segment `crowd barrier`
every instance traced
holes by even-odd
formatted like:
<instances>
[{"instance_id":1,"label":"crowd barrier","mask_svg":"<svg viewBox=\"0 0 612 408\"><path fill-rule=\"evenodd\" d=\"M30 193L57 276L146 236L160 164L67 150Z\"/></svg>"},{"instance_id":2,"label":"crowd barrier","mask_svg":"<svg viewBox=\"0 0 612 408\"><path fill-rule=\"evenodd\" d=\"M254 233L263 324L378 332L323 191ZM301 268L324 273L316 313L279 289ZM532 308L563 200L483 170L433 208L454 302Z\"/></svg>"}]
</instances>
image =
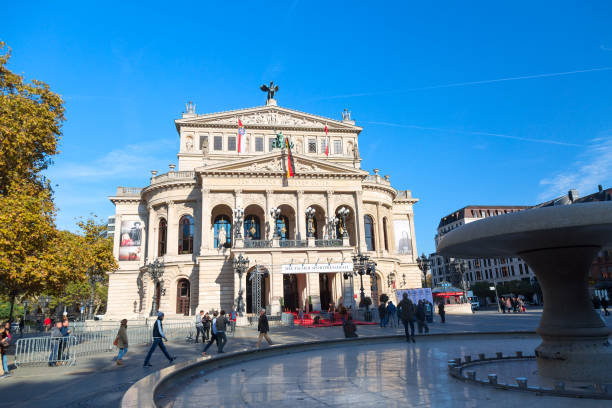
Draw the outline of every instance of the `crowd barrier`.
<instances>
[{"instance_id":1,"label":"crowd barrier","mask_svg":"<svg viewBox=\"0 0 612 408\"><path fill-rule=\"evenodd\" d=\"M17 340L15 347L15 366L52 364L73 365L77 363L78 359L87 358L102 353L113 351L117 349L113 344L118 332L118 325L115 324L116 328L112 330L106 330L79 332L78 330L67 337L55 338L49 336L24 338ZM152 325L127 326L128 342L130 346L151 344L152 340ZM181 340L193 335L195 330L194 325L189 322L163 324L166 337L170 340Z\"/></svg>"}]
</instances>

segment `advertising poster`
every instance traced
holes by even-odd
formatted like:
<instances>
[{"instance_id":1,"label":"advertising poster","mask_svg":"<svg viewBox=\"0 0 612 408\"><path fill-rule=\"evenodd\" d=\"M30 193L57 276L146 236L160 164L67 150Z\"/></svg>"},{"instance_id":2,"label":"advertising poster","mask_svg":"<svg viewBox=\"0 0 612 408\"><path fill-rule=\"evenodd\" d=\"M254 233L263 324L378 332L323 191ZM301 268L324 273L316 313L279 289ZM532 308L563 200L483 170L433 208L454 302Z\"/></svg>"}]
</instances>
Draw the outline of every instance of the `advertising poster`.
<instances>
[{"instance_id":1,"label":"advertising poster","mask_svg":"<svg viewBox=\"0 0 612 408\"><path fill-rule=\"evenodd\" d=\"M398 254L406 255L410 255L412 252L412 241L411 234L410 221L406 219L406 220L394 220L395 244L396 250Z\"/></svg>"},{"instance_id":2,"label":"advertising poster","mask_svg":"<svg viewBox=\"0 0 612 408\"><path fill-rule=\"evenodd\" d=\"M416 288L412 289L399 289L395 291L397 296L398 302L401 301L404 292L408 293L408 297L415 305L420 300L424 299L428 301L433 304L433 299L432 292L431 288Z\"/></svg>"},{"instance_id":3,"label":"advertising poster","mask_svg":"<svg viewBox=\"0 0 612 408\"><path fill-rule=\"evenodd\" d=\"M139 221L121 221L120 237L119 260L122 261L139 261L140 259L142 234L142 223Z\"/></svg>"}]
</instances>

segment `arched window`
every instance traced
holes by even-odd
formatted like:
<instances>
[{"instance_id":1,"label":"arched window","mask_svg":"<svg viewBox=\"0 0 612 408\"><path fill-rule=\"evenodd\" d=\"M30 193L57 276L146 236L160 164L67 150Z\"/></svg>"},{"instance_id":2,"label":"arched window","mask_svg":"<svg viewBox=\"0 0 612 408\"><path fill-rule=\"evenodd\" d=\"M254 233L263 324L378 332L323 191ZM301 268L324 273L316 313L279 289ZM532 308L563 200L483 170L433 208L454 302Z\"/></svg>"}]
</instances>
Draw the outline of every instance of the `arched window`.
<instances>
[{"instance_id":1,"label":"arched window","mask_svg":"<svg viewBox=\"0 0 612 408\"><path fill-rule=\"evenodd\" d=\"M375 249L374 232L374 227L372 218L368 215L364 215L364 222L365 236L366 246L368 251L374 251Z\"/></svg>"},{"instance_id":2,"label":"arched window","mask_svg":"<svg viewBox=\"0 0 612 408\"><path fill-rule=\"evenodd\" d=\"M190 284L188 280L183 278L177 282L177 301L176 314L188 316L189 315L190 301Z\"/></svg>"},{"instance_id":3,"label":"arched window","mask_svg":"<svg viewBox=\"0 0 612 408\"><path fill-rule=\"evenodd\" d=\"M284 215L281 215L277 218L276 223L276 227L280 240L288 240L289 234L289 228L288 217Z\"/></svg>"},{"instance_id":4,"label":"arched window","mask_svg":"<svg viewBox=\"0 0 612 408\"><path fill-rule=\"evenodd\" d=\"M224 215L220 215L215 218L214 223L214 247L218 248L221 246L227 248L231 247L231 224L228 216Z\"/></svg>"},{"instance_id":5,"label":"arched window","mask_svg":"<svg viewBox=\"0 0 612 408\"><path fill-rule=\"evenodd\" d=\"M180 218L179 224L179 239L178 254L189 254L193 253L193 247L194 225L193 218L189 215L185 215Z\"/></svg>"},{"instance_id":6,"label":"arched window","mask_svg":"<svg viewBox=\"0 0 612 408\"><path fill-rule=\"evenodd\" d=\"M387 222L387 218L385 216L383 219L383 233L384 245L384 249L387 251L389 251L388 242Z\"/></svg>"},{"instance_id":7,"label":"arched window","mask_svg":"<svg viewBox=\"0 0 612 408\"><path fill-rule=\"evenodd\" d=\"M244 224L244 235L246 239L257 240L261 240L260 228L260 224L259 217L255 215L247 215Z\"/></svg>"},{"instance_id":8,"label":"arched window","mask_svg":"<svg viewBox=\"0 0 612 408\"><path fill-rule=\"evenodd\" d=\"M159 223L158 234L158 256L162 256L166 254L167 250L167 222L166 220L162 218Z\"/></svg>"}]
</instances>

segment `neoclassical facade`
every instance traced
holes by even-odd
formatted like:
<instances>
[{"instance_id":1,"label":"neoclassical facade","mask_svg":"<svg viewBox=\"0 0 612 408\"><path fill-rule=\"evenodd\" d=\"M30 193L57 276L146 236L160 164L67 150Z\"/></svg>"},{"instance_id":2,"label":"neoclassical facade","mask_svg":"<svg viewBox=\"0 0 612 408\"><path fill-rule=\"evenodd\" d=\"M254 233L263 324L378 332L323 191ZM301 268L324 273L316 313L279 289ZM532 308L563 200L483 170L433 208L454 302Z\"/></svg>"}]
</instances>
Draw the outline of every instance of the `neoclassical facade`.
<instances>
[{"instance_id":1,"label":"neoclassical facade","mask_svg":"<svg viewBox=\"0 0 612 408\"><path fill-rule=\"evenodd\" d=\"M265 106L210 114L196 114L193 104L175 123L179 138L178 169L172 164L168 173L160 174L153 170L149 185L143 188L119 187L110 199L116 206L114 252L121 267L110 275L107 318L144 318L154 309L154 298L167 315L192 315L203 309L232 309L241 295L247 313L252 311L254 297L273 314L284 310L310 306L315 310L328 308L330 303L354 304L359 302L360 278L351 276L352 258L358 251L377 263L375 277L364 276L364 290L376 306L379 294L386 293L393 297L394 288L421 288L420 272L416 265L413 206L417 201L408 190L398 191L391 186L388 176L381 176L376 168L372 174L361 169L358 140L361 130L345 110L342 120L335 120L280 107L271 98ZM157 259L163 263L163 275L155 282L145 266ZM240 255L250 261L241 279L234 269L233 262ZM289 153L283 138L290 142L293 176L287 177Z\"/></svg>"}]
</instances>

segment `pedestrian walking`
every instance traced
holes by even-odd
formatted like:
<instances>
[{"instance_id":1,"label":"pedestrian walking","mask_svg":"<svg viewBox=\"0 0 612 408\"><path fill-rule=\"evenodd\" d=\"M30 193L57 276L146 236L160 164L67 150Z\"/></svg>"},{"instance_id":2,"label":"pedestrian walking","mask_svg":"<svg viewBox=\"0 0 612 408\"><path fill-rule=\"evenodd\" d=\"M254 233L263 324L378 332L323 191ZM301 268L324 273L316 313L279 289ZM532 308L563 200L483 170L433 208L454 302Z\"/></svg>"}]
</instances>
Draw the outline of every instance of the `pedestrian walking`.
<instances>
[{"instance_id":1,"label":"pedestrian walking","mask_svg":"<svg viewBox=\"0 0 612 408\"><path fill-rule=\"evenodd\" d=\"M506 303L506 305L505 305L508 312L509 313L510 313L512 309L512 305L511 298L512 297L508 296L505 301Z\"/></svg>"},{"instance_id":2,"label":"pedestrian walking","mask_svg":"<svg viewBox=\"0 0 612 408\"><path fill-rule=\"evenodd\" d=\"M122 361L123 356L127 353L128 349L127 323L127 318L120 321L120 326L114 344L119 348L118 354L116 357L116 365L123 365L123 359Z\"/></svg>"},{"instance_id":3,"label":"pedestrian walking","mask_svg":"<svg viewBox=\"0 0 612 408\"><path fill-rule=\"evenodd\" d=\"M445 323L445 304L443 299L439 302L438 306L439 314L441 319L441 323Z\"/></svg>"},{"instance_id":4,"label":"pedestrian walking","mask_svg":"<svg viewBox=\"0 0 612 408\"><path fill-rule=\"evenodd\" d=\"M10 333L10 323L6 322L0 329L0 351L2 363L1 365L2 371L0 378L4 378L10 376L10 372L8 367L7 358L6 354L11 344L12 337ZM6 323L8 323L9 329L7 329Z\"/></svg>"},{"instance_id":5,"label":"pedestrian walking","mask_svg":"<svg viewBox=\"0 0 612 408\"><path fill-rule=\"evenodd\" d=\"M408 297L407 293L403 293L403 297L398 306L398 314L400 318L405 329L406 341L411 341L415 344L414 330L415 312L413 303ZM410 327L410 335L408 329L408 324Z\"/></svg>"},{"instance_id":6,"label":"pedestrian walking","mask_svg":"<svg viewBox=\"0 0 612 408\"><path fill-rule=\"evenodd\" d=\"M47 316L44 320L45 333L51 329L51 324L52 324L51 320L49 316Z\"/></svg>"},{"instance_id":7,"label":"pedestrian walking","mask_svg":"<svg viewBox=\"0 0 612 408\"><path fill-rule=\"evenodd\" d=\"M216 332L216 323L218 314L217 310L213 312L213 317L210 323L211 323L211 335L209 340L202 352L202 355L205 356L207 355L207 351L209 347L213 344L213 342L217 341Z\"/></svg>"},{"instance_id":8,"label":"pedestrian walking","mask_svg":"<svg viewBox=\"0 0 612 408\"><path fill-rule=\"evenodd\" d=\"M425 333L429 333L429 329L427 324L426 321L426 310L425 303L423 300L419 300L416 309L416 314L415 312L416 317L418 330L419 334L422 334L425 329Z\"/></svg>"},{"instance_id":9,"label":"pedestrian walking","mask_svg":"<svg viewBox=\"0 0 612 408\"><path fill-rule=\"evenodd\" d=\"M51 351L49 358L49 366L56 366L58 362L58 354L61 340L63 336L61 332L62 326L62 322L58 320L51 330L50 337L51 337L50 341L50 345Z\"/></svg>"},{"instance_id":10,"label":"pedestrian walking","mask_svg":"<svg viewBox=\"0 0 612 408\"><path fill-rule=\"evenodd\" d=\"M262 339L265 338L269 345L273 344L268 334L269 330L269 325L267 317L265 313L265 309L261 309L258 324L258 330L259 334L257 344L256 342L256 346L259 350Z\"/></svg>"},{"instance_id":11,"label":"pedestrian walking","mask_svg":"<svg viewBox=\"0 0 612 408\"><path fill-rule=\"evenodd\" d=\"M206 312L202 320L203 324L204 334L204 339L203 343L209 339L210 335L211 324L211 320L210 316L208 312Z\"/></svg>"},{"instance_id":12,"label":"pedestrian walking","mask_svg":"<svg viewBox=\"0 0 612 408\"><path fill-rule=\"evenodd\" d=\"M380 323L380 327L382 328L386 327L386 309L385 302L381 302L381 303L378 308Z\"/></svg>"},{"instance_id":13,"label":"pedestrian walking","mask_svg":"<svg viewBox=\"0 0 612 408\"><path fill-rule=\"evenodd\" d=\"M164 318L164 313L160 311L157 319L153 326L153 333L152 331L153 342L144 362L144 367L151 367L150 360L152 354L157 347L161 349L163 353L169 361L170 364L177 358L170 356L163 342L164 340L167 341L166 337L163 330L163 326L162 322Z\"/></svg>"},{"instance_id":14,"label":"pedestrian walking","mask_svg":"<svg viewBox=\"0 0 612 408\"><path fill-rule=\"evenodd\" d=\"M204 316L204 311L200 310L199 314L195 316L195 322L196 334L195 343L198 343L198 339L201 333L202 337L202 343L206 342L205 341L204 326L203 322Z\"/></svg>"},{"instance_id":15,"label":"pedestrian walking","mask_svg":"<svg viewBox=\"0 0 612 408\"><path fill-rule=\"evenodd\" d=\"M63 365L69 358L69 352L68 348L69 342L69 338L71 331L69 327L69 323L68 319L62 319L62 326L60 330L62 336L59 347L58 352L58 359Z\"/></svg>"},{"instance_id":16,"label":"pedestrian walking","mask_svg":"<svg viewBox=\"0 0 612 408\"><path fill-rule=\"evenodd\" d=\"M610 314L610 313L607 309L609 305L609 302L607 298L605 296L603 299L602 297L600 304L601 302L601 307L603 308L605 316L609 316Z\"/></svg>"},{"instance_id":17,"label":"pedestrian walking","mask_svg":"<svg viewBox=\"0 0 612 408\"><path fill-rule=\"evenodd\" d=\"M498 301L500 307L504 315L506 312L506 305L504 297L502 296Z\"/></svg>"},{"instance_id":18,"label":"pedestrian walking","mask_svg":"<svg viewBox=\"0 0 612 408\"><path fill-rule=\"evenodd\" d=\"M390 322L390 326L395 328L398 327L397 316L397 307L392 303L394 302L390 301L389 302L387 306L387 321Z\"/></svg>"},{"instance_id":19,"label":"pedestrian walking","mask_svg":"<svg viewBox=\"0 0 612 408\"><path fill-rule=\"evenodd\" d=\"M226 318L225 310L220 310L220 314L217 318L216 323L216 331L217 343L218 353L224 353L223 349L227 341L226 331L226 327L228 323L227 316Z\"/></svg>"},{"instance_id":20,"label":"pedestrian walking","mask_svg":"<svg viewBox=\"0 0 612 408\"><path fill-rule=\"evenodd\" d=\"M356 333L357 328L350 314L347 318L343 325L343 330L346 338L354 338L359 336Z\"/></svg>"}]
</instances>

